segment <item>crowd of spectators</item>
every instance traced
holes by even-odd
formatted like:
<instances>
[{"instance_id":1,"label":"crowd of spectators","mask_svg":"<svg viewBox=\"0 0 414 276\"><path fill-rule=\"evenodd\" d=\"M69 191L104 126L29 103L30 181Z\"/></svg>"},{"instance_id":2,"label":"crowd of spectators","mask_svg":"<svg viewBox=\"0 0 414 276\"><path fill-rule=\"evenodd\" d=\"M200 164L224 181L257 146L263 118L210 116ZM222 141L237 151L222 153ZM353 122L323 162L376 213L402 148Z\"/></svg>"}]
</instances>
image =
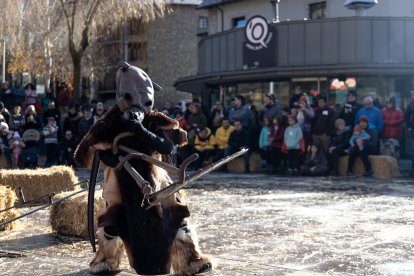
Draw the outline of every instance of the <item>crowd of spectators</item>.
<instances>
[{"instance_id":1,"label":"crowd of spectators","mask_svg":"<svg viewBox=\"0 0 414 276\"><path fill-rule=\"evenodd\" d=\"M327 99L322 95L314 97L308 95L296 86L289 101L289 106L284 107L270 94L264 96L263 105L256 111L240 94L231 99L231 106L225 109L221 101L216 101L210 110L206 110L198 101L192 101L184 112L181 106L174 108L171 102L161 111L180 121L180 126L188 131L189 142L186 148L176 152L178 162L196 151L200 157L192 169L199 169L245 147L260 153L262 168L270 173L294 175L339 175L339 158L348 155L347 175L353 175L353 166L357 157L361 158L365 171L364 176L371 176L373 172L368 155L388 155L398 159L402 124L406 122L408 133L411 137L414 118L414 90L411 94L411 100L404 116L404 112L396 106L396 99L393 97L386 99L383 105L371 93L364 97L361 103L357 101L356 91L348 91L346 102L339 106L329 106ZM250 172L249 154L244 154L245 173Z\"/></svg>"},{"instance_id":2,"label":"crowd of spectators","mask_svg":"<svg viewBox=\"0 0 414 276\"><path fill-rule=\"evenodd\" d=\"M244 96L238 95L231 100L231 104L227 109L218 99L209 110L196 99L184 106L167 101L161 111L179 122L180 127L188 132L188 145L180 149L175 149L173 159L177 165L194 152L199 154L199 159L191 165L191 169L198 169L229 155L243 148L250 148L249 153L244 155L244 172L250 172L250 153L260 152L262 169L270 173L293 175L339 175L339 158L348 154L347 174L351 176L354 162L358 156L362 159L365 170L365 176L373 175L368 156L380 154L390 155L398 159L402 123L406 123L408 135L413 139L414 109L414 91L411 92L411 99L405 113L397 107L395 98L386 99L383 106L374 95L368 95L359 103L355 91L348 92L346 101L339 107L331 107L325 97L321 95L315 97L307 95L300 87L295 87L287 107L283 107L273 94L264 95L262 106L256 110L254 105L246 103ZM73 105L71 89L65 82L58 86L55 99L51 92L38 97L34 84L29 84L21 88L17 81L11 89L7 83L3 83L0 93L0 142L2 157L10 167L14 168L37 164L36 157L40 151L44 151L46 158L45 166L60 164L76 166L72 156L77 145L94 123L103 118L107 111L101 102L93 101L84 105ZM414 158L412 164L414 170Z\"/></svg>"},{"instance_id":3,"label":"crowd of spectators","mask_svg":"<svg viewBox=\"0 0 414 276\"><path fill-rule=\"evenodd\" d=\"M2 166L12 168L36 167L40 164L38 157L42 152L46 158L44 166L47 167L58 164L68 165L76 167L73 157L74 152L79 142L97 120L102 119L106 111L102 103L94 101L83 105L73 104L72 91L66 83L58 84L56 91L56 97L50 92L41 97L37 93L34 85L30 83L21 88L17 81L11 89L6 81L0 90L0 142Z\"/></svg>"}]
</instances>

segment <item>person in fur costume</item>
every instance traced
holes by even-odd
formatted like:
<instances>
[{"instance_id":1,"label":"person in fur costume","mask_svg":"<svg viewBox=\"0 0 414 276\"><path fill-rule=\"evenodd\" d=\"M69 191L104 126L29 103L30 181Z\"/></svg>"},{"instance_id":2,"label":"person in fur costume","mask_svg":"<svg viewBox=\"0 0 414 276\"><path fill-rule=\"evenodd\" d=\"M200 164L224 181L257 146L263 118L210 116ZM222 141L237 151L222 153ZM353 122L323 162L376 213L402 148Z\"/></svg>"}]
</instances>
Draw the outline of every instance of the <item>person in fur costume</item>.
<instances>
[{"instance_id":1,"label":"person in fur costume","mask_svg":"<svg viewBox=\"0 0 414 276\"><path fill-rule=\"evenodd\" d=\"M117 73L117 105L108 112L104 118L96 123L80 143L75 153L75 161L86 167L95 149L99 151L99 157L106 166L104 173L104 187L103 196L108 208L98 216L98 250L90 265L90 273L98 273L118 270L123 250L125 248L130 264L138 274L153 275L170 273L171 266L177 275L192 275L210 270L212 266L210 258L202 254L198 246L194 230L190 229L186 221L190 214L186 205L174 194L167 197L158 205L151 208L141 204L145 201L143 193L133 178L124 167L119 166L120 158L128 153L121 150L115 155L112 146L113 142L120 133L128 132L134 134L120 140L120 144L133 150L164 161L171 152L174 145L183 145L186 141L186 132L179 128L178 122L153 109L153 92L157 87L141 69L122 63ZM165 170L141 159L135 158L128 161L144 180L155 191L172 184L172 181Z\"/></svg>"}]
</instances>

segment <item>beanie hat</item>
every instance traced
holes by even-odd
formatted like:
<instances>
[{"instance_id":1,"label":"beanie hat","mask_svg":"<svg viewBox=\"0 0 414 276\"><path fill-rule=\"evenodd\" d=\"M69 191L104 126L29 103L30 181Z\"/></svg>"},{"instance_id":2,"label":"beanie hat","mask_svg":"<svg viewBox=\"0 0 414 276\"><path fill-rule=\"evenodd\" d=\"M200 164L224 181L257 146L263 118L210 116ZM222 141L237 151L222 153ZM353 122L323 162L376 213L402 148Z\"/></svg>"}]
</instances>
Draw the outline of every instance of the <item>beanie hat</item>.
<instances>
[{"instance_id":1,"label":"beanie hat","mask_svg":"<svg viewBox=\"0 0 414 276\"><path fill-rule=\"evenodd\" d=\"M359 122L363 121L367 123L369 123L369 119L368 116L364 115L363 115L359 118Z\"/></svg>"},{"instance_id":2,"label":"beanie hat","mask_svg":"<svg viewBox=\"0 0 414 276\"><path fill-rule=\"evenodd\" d=\"M9 131L9 127L8 127L7 123L3 122L0 122L0 129L4 129L8 132Z\"/></svg>"}]
</instances>

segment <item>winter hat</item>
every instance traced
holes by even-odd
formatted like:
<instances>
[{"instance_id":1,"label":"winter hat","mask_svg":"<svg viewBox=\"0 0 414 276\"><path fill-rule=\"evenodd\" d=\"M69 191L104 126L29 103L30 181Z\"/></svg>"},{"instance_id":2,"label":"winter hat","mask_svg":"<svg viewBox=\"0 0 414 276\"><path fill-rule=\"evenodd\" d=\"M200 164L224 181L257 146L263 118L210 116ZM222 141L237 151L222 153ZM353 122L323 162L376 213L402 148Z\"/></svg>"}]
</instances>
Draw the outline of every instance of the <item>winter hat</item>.
<instances>
[{"instance_id":1,"label":"winter hat","mask_svg":"<svg viewBox=\"0 0 414 276\"><path fill-rule=\"evenodd\" d=\"M353 130L353 133L360 133L362 130L360 126L358 125L356 125Z\"/></svg>"},{"instance_id":2,"label":"winter hat","mask_svg":"<svg viewBox=\"0 0 414 276\"><path fill-rule=\"evenodd\" d=\"M360 115L359 122L363 121L367 123L369 123L369 119L368 116L364 115L362 115L361 117Z\"/></svg>"},{"instance_id":3,"label":"winter hat","mask_svg":"<svg viewBox=\"0 0 414 276\"><path fill-rule=\"evenodd\" d=\"M96 109L102 109L103 111L104 107L104 104L102 102L98 102L96 105Z\"/></svg>"},{"instance_id":4,"label":"winter hat","mask_svg":"<svg viewBox=\"0 0 414 276\"><path fill-rule=\"evenodd\" d=\"M18 132L16 130L13 135L13 139L20 139L20 136Z\"/></svg>"},{"instance_id":5,"label":"winter hat","mask_svg":"<svg viewBox=\"0 0 414 276\"><path fill-rule=\"evenodd\" d=\"M4 129L8 132L9 131L9 127L8 127L7 123L3 122L0 122L0 129Z\"/></svg>"}]
</instances>

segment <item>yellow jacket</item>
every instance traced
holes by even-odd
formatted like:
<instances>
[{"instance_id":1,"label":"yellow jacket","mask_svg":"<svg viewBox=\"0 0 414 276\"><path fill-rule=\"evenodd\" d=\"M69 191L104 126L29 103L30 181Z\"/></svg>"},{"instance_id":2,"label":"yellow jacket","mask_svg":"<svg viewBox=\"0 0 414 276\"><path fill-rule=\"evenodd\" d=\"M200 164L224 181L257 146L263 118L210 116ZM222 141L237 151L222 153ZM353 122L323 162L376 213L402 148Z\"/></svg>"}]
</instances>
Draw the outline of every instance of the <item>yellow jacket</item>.
<instances>
[{"instance_id":1,"label":"yellow jacket","mask_svg":"<svg viewBox=\"0 0 414 276\"><path fill-rule=\"evenodd\" d=\"M194 143L195 149L199 151L208 150L214 149L216 144L216 140L214 135L211 134L211 130L207 127L203 128L208 132L203 136L201 134L202 130L201 129L197 135L196 135Z\"/></svg>"},{"instance_id":2,"label":"yellow jacket","mask_svg":"<svg viewBox=\"0 0 414 276\"><path fill-rule=\"evenodd\" d=\"M217 145L219 149L225 149L228 145L229 136L234 129L234 127L230 125L226 130L224 127L217 128L215 136Z\"/></svg>"}]
</instances>

